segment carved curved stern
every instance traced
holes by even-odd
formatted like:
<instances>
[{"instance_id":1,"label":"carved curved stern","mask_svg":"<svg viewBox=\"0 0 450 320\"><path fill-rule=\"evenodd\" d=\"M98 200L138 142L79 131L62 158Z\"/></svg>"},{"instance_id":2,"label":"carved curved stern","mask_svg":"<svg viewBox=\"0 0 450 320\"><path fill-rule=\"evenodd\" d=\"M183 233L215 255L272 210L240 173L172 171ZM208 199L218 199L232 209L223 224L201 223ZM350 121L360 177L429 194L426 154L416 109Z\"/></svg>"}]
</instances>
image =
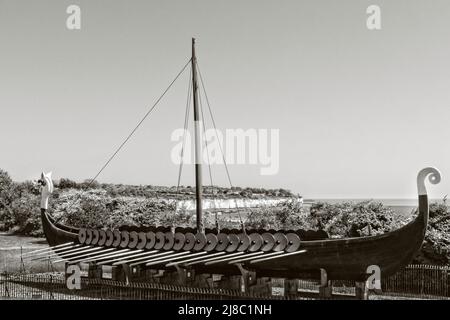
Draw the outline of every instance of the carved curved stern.
<instances>
[{"instance_id":1,"label":"carved curved stern","mask_svg":"<svg viewBox=\"0 0 450 320\"><path fill-rule=\"evenodd\" d=\"M394 274L400 269L410 263L422 245L427 227L429 212L428 197L424 181L428 177L430 183L435 184L440 183L441 175L437 169L429 167L421 170L417 176L418 196L418 215L414 220L401 228L381 235L357 238L351 238L330 240L308 241L302 242L300 248L306 251L301 254L281 260L273 261L268 260L254 266L258 269L271 269L287 273L294 277L295 272L312 272L325 268L329 279L362 281L368 277L367 270L369 266L375 265L379 267L383 277Z\"/></svg>"}]
</instances>

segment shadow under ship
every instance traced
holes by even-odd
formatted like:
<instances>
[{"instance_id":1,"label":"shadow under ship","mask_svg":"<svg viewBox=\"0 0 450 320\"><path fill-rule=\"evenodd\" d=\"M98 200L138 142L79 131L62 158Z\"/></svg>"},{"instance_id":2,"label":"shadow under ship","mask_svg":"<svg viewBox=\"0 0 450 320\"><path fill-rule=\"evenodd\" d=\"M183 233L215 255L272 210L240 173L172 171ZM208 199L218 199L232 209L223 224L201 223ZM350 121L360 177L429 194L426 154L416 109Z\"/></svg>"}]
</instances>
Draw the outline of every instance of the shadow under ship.
<instances>
[{"instance_id":1,"label":"shadow under ship","mask_svg":"<svg viewBox=\"0 0 450 320\"><path fill-rule=\"evenodd\" d=\"M429 215L428 197L425 187L426 177L433 184L440 182L440 173L434 168L429 167L420 171L417 178L418 192L418 206L417 215L411 222L396 230L379 235L353 238L329 239L324 231L315 232L300 230L289 230L207 229L203 228L201 166L196 161L196 202L197 228L173 228L164 226L144 227L135 227L125 226L114 230L81 228L75 228L58 223L48 213L45 208L41 209L43 230L49 244L59 256L68 263L90 262L101 265L125 266L139 266L146 268L167 270L192 269L199 273L206 273L230 275L241 275L243 270L255 271L258 277L269 276L292 278L300 278L302 274L326 271L328 280L344 280L365 281L369 275L367 267L375 265L379 267L383 277L391 275L409 263L421 247L426 232ZM199 120L199 113L197 99L197 85L195 43L193 38L191 63L192 67L192 92L195 122ZM52 183L50 178L44 181L44 186ZM196 149L201 143L196 140Z\"/></svg>"}]
</instances>

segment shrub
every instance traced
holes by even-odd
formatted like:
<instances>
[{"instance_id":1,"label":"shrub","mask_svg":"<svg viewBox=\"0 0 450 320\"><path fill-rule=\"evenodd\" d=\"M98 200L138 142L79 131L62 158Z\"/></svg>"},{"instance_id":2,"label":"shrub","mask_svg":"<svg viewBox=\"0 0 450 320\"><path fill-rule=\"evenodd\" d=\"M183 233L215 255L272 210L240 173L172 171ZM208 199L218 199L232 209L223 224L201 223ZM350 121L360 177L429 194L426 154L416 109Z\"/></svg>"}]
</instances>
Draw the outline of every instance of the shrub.
<instances>
[{"instance_id":1,"label":"shrub","mask_svg":"<svg viewBox=\"0 0 450 320\"><path fill-rule=\"evenodd\" d=\"M93 189L83 192L74 189L70 189L60 196L54 205L55 216L61 219L61 222L77 227L117 227L123 225L157 225L161 223L161 218L165 215L174 212L174 207L169 201L157 199L149 199L141 197L113 197L107 194L106 190L98 189Z\"/></svg>"},{"instance_id":2,"label":"shrub","mask_svg":"<svg viewBox=\"0 0 450 320\"><path fill-rule=\"evenodd\" d=\"M430 206L430 217L427 231L421 251L415 259L415 262L420 263L427 263L444 264L448 265L450 262L450 213L447 206L442 203L432 203Z\"/></svg>"},{"instance_id":3,"label":"shrub","mask_svg":"<svg viewBox=\"0 0 450 320\"><path fill-rule=\"evenodd\" d=\"M257 208L252 208L246 217L245 224L247 228L264 229L282 229L286 230L291 229L309 229L311 226L306 214L300 202L295 197L286 201L280 203L276 206L264 206Z\"/></svg>"},{"instance_id":4,"label":"shrub","mask_svg":"<svg viewBox=\"0 0 450 320\"><path fill-rule=\"evenodd\" d=\"M61 189L66 189L77 188L78 186L78 184L76 182L66 178L61 178L58 184L56 184L54 185Z\"/></svg>"},{"instance_id":5,"label":"shrub","mask_svg":"<svg viewBox=\"0 0 450 320\"><path fill-rule=\"evenodd\" d=\"M310 210L313 225L319 229L324 229L332 238L347 237L355 237L381 234L398 228L406 222L404 218L396 214L394 210L384 206L381 202L367 201L357 203L349 202L345 202L334 204L320 202L313 205Z\"/></svg>"}]
</instances>

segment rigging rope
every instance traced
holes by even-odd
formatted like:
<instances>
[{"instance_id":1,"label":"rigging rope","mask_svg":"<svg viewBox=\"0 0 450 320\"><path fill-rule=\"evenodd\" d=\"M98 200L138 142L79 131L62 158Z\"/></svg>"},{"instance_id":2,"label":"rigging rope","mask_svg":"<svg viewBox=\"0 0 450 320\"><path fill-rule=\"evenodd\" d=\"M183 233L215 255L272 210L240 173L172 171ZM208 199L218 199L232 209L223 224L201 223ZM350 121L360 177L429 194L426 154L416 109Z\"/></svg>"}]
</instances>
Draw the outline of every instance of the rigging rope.
<instances>
[{"instance_id":1,"label":"rigging rope","mask_svg":"<svg viewBox=\"0 0 450 320\"><path fill-rule=\"evenodd\" d=\"M184 151L186 140L186 135L188 128L189 119L190 111L190 101L191 97L192 81L191 77L192 73L191 69L190 73L187 99L184 124L183 138L183 142L181 151L180 156L181 158L178 177L177 187L177 191L178 193L179 189L181 179L184 157Z\"/></svg>"},{"instance_id":2,"label":"rigging rope","mask_svg":"<svg viewBox=\"0 0 450 320\"><path fill-rule=\"evenodd\" d=\"M145 120L156 107L161 100L172 86L179 77L184 71L191 61L189 60L165 90L162 94L153 105L150 109L139 122L118 148L117 149L103 166L90 182L87 187L89 187L107 166L129 140Z\"/></svg>"},{"instance_id":3,"label":"rigging rope","mask_svg":"<svg viewBox=\"0 0 450 320\"><path fill-rule=\"evenodd\" d=\"M202 119L204 136L205 141L205 145L207 156L208 165L210 181L210 184L212 196L213 205L215 210L215 223L217 231L218 232L220 232L220 225L218 219L216 203L216 196L214 192L214 187L210 160L208 146L208 141L205 134L206 132L206 117L204 117L203 105L202 101L201 94L199 94L199 101Z\"/></svg>"},{"instance_id":4,"label":"rigging rope","mask_svg":"<svg viewBox=\"0 0 450 320\"><path fill-rule=\"evenodd\" d=\"M208 166L210 179L210 184L212 191L213 189L213 181L211 167L209 155L208 144L206 137L204 135L205 144L206 151L207 155ZM202 102L201 95L199 95L199 99L200 109L203 121L202 120L203 130L203 134L205 134L206 131L206 127L205 123L206 118L204 117L203 106Z\"/></svg>"},{"instance_id":5,"label":"rigging rope","mask_svg":"<svg viewBox=\"0 0 450 320\"><path fill-rule=\"evenodd\" d=\"M233 183L232 185L231 179L228 168L224 153L222 148L221 143L218 137L218 133L216 123L214 119L214 118L208 97L205 87L202 75L200 69L200 67L197 60L196 66L197 64L197 68L200 78L200 80L202 87L206 100L210 116L212 121L219 147L222 157L226 171L226 172L230 186L230 188L233 188ZM239 218L243 232L245 233L245 224L242 218L242 216L240 212L237 207L237 203L235 199L236 205L236 207Z\"/></svg>"},{"instance_id":6,"label":"rigging rope","mask_svg":"<svg viewBox=\"0 0 450 320\"><path fill-rule=\"evenodd\" d=\"M134 128L110 157L97 173L89 182L86 187L87 190L92 184L95 180L103 171L120 151L130 139L137 130L155 108L176 81L185 70L192 60L190 58L188 61L178 73L176 76L164 91L152 106ZM67 211L70 209L78 198L80 196L85 192L82 190L67 209ZM60 220L63 217L61 216L56 222Z\"/></svg>"},{"instance_id":7,"label":"rigging rope","mask_svg":"<svg viewBox=\"0 0 450 320\"><path fill-rule=\"evenodd\" d=\"M190 69L189 80L187 97L185 115L184 124L183 139L182 148L180 154L180 164L178 174L175 203L175 215L177 212L178 201L179 189L181 180L182 172L184 162L184 151L186 140L186 135L188 127L189 122L190 108L191 95L192 83L192 69ZM174 223L173 222L174 218L172 221L172 225Z\"/></svg>"},{"instance_id":8,"label":"rigging rope","mask_svg":"<svg viewBox=\"0 0 450 320\"><path fill-rule=\"evenodd\" d=\"M218 138L218 133L217 128L212 112L207 94L204 84L202 75L198 63L197 64L197 68L199 73L202 86L204 92L208 107L210 116L215 130L216 138L218 139L218 143L220 151L222 156L226 171L229 183L231 188L233 187L230 176L227 164L223 150L219 139Z\"/></svg>"}]
</instances>

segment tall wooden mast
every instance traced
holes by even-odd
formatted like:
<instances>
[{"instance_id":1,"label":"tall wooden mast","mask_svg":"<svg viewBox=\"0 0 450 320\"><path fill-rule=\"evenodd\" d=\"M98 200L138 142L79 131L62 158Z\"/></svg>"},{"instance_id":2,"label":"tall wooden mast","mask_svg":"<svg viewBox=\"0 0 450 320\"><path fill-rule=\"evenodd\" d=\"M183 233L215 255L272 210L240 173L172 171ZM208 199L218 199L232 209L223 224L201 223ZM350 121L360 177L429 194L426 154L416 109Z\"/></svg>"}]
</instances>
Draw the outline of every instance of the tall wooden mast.
<instances>
[{"instance_id":1,"label":"tall wooden mast","mask_svg":"<svg viewBox=\"0 0 450 320\"><path fill-rule=\"evenodd\" d=\"M202 209L202 165L201 167L202 159L202 146L200 136L200 131L202 128L202 122L198 108L198 92L197 73L196 64L197 64L195 52L195 38L192 38L192 56L191 63L192 67L193 99L194 114L195 130L195 165L196 187L196 208L197 228L197 232L203 233L204 229Z\"/></svg>"}]
</instances>

